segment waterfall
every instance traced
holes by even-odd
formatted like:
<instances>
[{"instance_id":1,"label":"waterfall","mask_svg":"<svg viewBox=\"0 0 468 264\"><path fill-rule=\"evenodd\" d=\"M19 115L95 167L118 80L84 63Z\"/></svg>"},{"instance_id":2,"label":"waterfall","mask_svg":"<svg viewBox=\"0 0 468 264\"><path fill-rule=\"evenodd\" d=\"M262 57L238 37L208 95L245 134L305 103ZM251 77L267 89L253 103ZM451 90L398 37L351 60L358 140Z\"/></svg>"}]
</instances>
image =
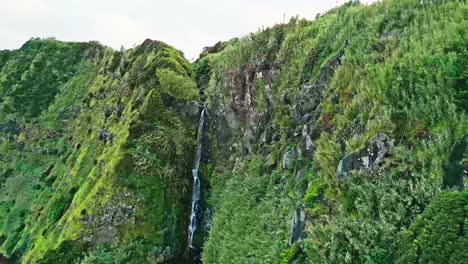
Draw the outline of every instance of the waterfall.
<instances>
[{"instance_id":1,"label":"waterfall","mask_svg":"<svg viewBox=\"0 0 468 264\"><path fill-rule=\"evenodd\" d=\"M201 196L201 185L199 175L199 169L200 161L202 153L202 148L203 134L205 119L205 108L202 109L200 117L198 128L197 144L195 153L194 166L192 170L193 181L192 196L192 203L190 221L188 229L188 249L196 252L198 249L193 245L193 241L194 235L200 223L200 217L202 213Z\"/></svg>"}]
</instances>

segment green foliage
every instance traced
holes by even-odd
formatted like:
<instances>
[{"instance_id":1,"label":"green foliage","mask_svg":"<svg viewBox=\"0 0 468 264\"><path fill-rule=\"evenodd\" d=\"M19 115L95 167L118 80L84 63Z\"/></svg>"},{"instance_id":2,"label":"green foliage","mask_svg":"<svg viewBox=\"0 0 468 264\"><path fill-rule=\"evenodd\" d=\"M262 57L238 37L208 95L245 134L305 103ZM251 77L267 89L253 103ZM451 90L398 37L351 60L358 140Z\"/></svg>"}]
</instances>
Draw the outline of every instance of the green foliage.
<instances>
[{"instance_id":1,"label":"green foliage","mask_svg":"<svg viewBox=\"0 0 468 264\"><path fill-rule=\"evenodd\" d=\"M281 258L280 264L290 264L294 258L297 254L299 250L299 244L295 243L297 244L294 244L289 248L283 251L280 256Z\"/></svg>"},{"instance_id":2,"label":"green foliage","mask_svg":"<svg viewBox=\"0 0 468 264\"><path fill-rule=\"evenodd\" d=\"M74 263L78 260L84 257L84 253L86 250L86 246L80 242L67 240L62 242L58 248L48 251L36 264L47 264L51 263L62 264L67 264Z\"/></svg>"},{"instance_id":3,"label":"green foliage","mask_svg":"<svg viewBox=\"0 0 468 264\"><path fill-rule=\"evenodd\" d=\"M396 253L396 263L463 263L468 257L466 250L468 244L468 240L466 236L467 212L468 204L468 192L449 192L437 195L424 211L409 228L400 235Z\"/></svg>"},{"instance_id":4,"label":"green foliage","mask_svg":"<svg viewBox=\"0 0 468 264\"><path fill-rule=\"evenodd\" d=\"M318 165L321 169L320 172L323 176L325 178L331 183L333 183L337 166L338 166L341 152L340 146L338 144L336 139L336 135L326 134L328 133L323 133L317 141L317 150L314 155L315 160Z\"/></svg>"},{"instance_id":5,"label":"green foliage","mask_svg":"<svg viewBox=\"0 0 468 264\"><path fill-rule=\"evenodd\" d=\"M306 193L303 198L304 203L306 206L306 210L308 214L312 217L316 217L316 218L326 214L327 212L327 208L323 205L319 203L320 200L324 200L325 192L325 191L327 187L326 183L322 182L318 183L313 183L311 182L308 187L308 189Z\"/></svg>"},{"instance_id":6,"label":"green foliage","mask_svg":"<svg viewBox=\"0 0 468 264\"><path fill-rule=\"evenodd\" d=\"M117 52L96 43L65 43L52 40L34 40L25 44L20 50L2 53L0 75L0 107L8 111L0 111L0 133L2 152L0 156L0 251L2 255L20 259L24 263L73 263L84 257L87 252L97 252L96 242L83 247L72 241L83 240L104 243L107 254L115 256L108 261L128 262L128 258L135 259L136 263L147 262L155 253L155 248L167 248L162 256L167 259L183 253L186 234L185 228L187 193L189 182L195 125L184 123L177 109L167 109L159 94L163 91L177 98L181 104L198 98L198 92L193 80L193 70L180 53L164 43L147 41L134 49ZM24 98L35 95L36 91L43 91L44 100L32 100L30 105ZM144 246L127 246L136 238L144 240ZM15 106L15 101L25 101L23 107ZM94 261L89 255L87 260Z\"/></svg>"},{"instance_id":7,"label":"green foliage","mask_svg":"<svg viewBox=\"0 0 468 264\"><path fill-rule=\"evenodd\" d=\"M0 91L2 94L2 99L0 103L0 109L3 109L0 118L5 118L5 115L17 113L25 118L32 118L36 117L50 105L61 88L73 75L77 71L75 66L80 60L80 48L78 44L70 43L63 43L50 39L44 40L30 40L19 50L12 52L9 57L10 59L4 63L0 73Z\"/></svg>"},{"instance_id":8,"label":"green foliage","mask_svg":"<svg viewBox=\"0 0 468 264\"><path fill-rule=\"evenodd\" d=\"M299 203L305 203L307 218L307 237L303 245L308 261L314 263L395 263L396 239L444 188L463 188L464 145L459 143L465 137L467 125L465 101L466 75L466 51L467 4L462 1L442 1L388 0L371 5L360 5L356 0L318 17L312 22L294 19L287 24L259 31L242 40L234 39L221 51L204 58L204 69L209 69L210 79L204 89L210 111L216 114L216 125L224 128L214 130L221 135L214 140L215 150L213 160L215 174L221 174L213 178L213 191L226 188L224 184L216 185L219 181L226 182L230 192L213 197L215 211L213 228L204 251L208 263L235 258L248 262L244 256L223 249L226 237L240 244L254 243L255 239L240 233L241 241L220 230L229 226L224 207L231 208L230 213L242 210L229 204L235 200L238 205L242 199L229 193L239 193L249 197L257 192L241 184L232 186L228 183L242 181L230 171L238 172L236 165L249 163L253 154L261 156L268 169L263 173L270 181L267 190L284 187L284 192L276 192L277 199L292 199L290 211ZM363 149L371 137L383 132L396 144L387 151L381 163L368 169L355 169L339 180L336 171L340 161L347 155ZM241 115L231 110L231 104L240 99L230 97L234 95L253 99L255 107L246 111L259 119L255 124L242 122ZM245 69L253 64L262 69L272 69L275 74L268 83L272 90L264 90L266 80L253 75ZM275 174L267 171L282 168L282 154L289 146L298 146L292 150L293 169ZM255 83L255 92L249 91L247 84L227 87L225 81L232 73ZM313 177L304 178L303 165L313 162ZM262 214L254 210L243 210L242 218L249 219ZM220 150L231 151L229 159L223 156ZM284 183L288 177L297 179L296 183ZM463 242L453 242L454 248L463 247ZM308 186L306 191L301 183L305 181Z\"/></svg>"},{"instance_id":9,"label":"green foliage","mask_svg":"<svg viewBox=\"0 0 468 264\"><path fill-rule=\"evenodd\" d=\"M157 248L151 249L148 245L141 241L133 241L129 243L119 246L115 246L111 247L103 245L98 246L96 249L86 255L81 261L76 263L85 264L123 264L158 263L162 263L168 257L167 252L161 252ZM147 253L149 251L152 253L150 257L148 257Z\"/></svg>"},{"instance_id":10,"label":"green foliage","mask_svg":"<svg viewBox=\"0 0 468 264\"><path fill-rule=\"evenodd\" d=\"M157 76L161 85L161 93L167 93L174 97L178 99L185 100L197 100L199 97L198 90L195 82L187 77L182 76L170 70L164 69L159 69L156 73Z\"/></svg>"},{"instance_id":11,"label":"green foliage","mask_svg":"<svg viewBox=\"0 0 468 264\"><path fill-rule=\"evenodd\" d=\"M234 68L239 67L248 63L254 50L252 43L248 37L240 40L236 39L232 40L230 44L226 48L223 52L224 59L223 60L225 69L230 69Z\"/></svg>"},{"instance_id":12,"label":"green foliage","mask_svg":"<svg viewBox=\"0 0 468 264\"><path fill-rule=\"evenodd\" d=\"M214 186L213 201L217 202L214 208L216 215L214 219L213 227L205 244L203 259L205 263L250 263L254 262L265 263L270 263L278 260L282 251L287 248L287 229L289 225L289 218L292 213L289 200L282 198L283 189L273 184L267 175L263 174L262 161L257 157L251 157L251 160L243 168L239 168L235 174L231 175L222 189L218 186Z\"/></svg>"}]
</instances>

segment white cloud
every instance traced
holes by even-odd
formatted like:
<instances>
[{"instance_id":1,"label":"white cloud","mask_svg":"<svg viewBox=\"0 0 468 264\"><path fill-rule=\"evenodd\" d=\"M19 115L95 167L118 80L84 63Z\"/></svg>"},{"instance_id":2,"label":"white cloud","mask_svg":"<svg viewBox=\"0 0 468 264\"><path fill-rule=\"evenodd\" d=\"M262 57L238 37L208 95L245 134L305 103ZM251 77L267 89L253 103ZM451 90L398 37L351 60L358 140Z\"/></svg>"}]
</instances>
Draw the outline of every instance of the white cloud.
<instances>
[{"instance_id":1,"label":"white cloud","mask_svg":"<svg viewBox=\"0 0 468 264\"><path fill-rule=\"evenodd\" d=\"M134 44L141 43L144 39L149 38L163 41L183 51L189 59L196 58L203 47L212 45L219 40L227 40L234 37L244 35L263 27L283 22L285 15L286 21L292 16L298 15L312 20L318 12L323 12L346 1L344 0L324 0L320 1L300 0L239 0L235 1L227 0L179 0L163 1L141 0L31 0L0 0L1 4L0 15L0 49L13 49L18 48L27 40L32 37L55 37L60 40L73 41L82 41L97 40L118 50L121 46L130 47ZM375 0L363 0L368 3Z\"/></svg>"}]
</instances>

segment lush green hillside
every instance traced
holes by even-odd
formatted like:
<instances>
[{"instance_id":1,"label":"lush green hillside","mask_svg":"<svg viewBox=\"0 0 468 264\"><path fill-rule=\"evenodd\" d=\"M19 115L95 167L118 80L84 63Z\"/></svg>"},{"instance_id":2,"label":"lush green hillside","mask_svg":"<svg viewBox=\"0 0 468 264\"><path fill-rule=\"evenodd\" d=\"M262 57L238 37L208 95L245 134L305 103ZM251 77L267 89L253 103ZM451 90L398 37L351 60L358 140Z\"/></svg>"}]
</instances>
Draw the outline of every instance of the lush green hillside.
<instances>
[{"instance_id":1,"label":"lush green hillside","mask_svg":"<svg viewBox=\"0 0 468 264\"><path fill-rule=\"evenodd\" d=\"M293 19L286 25L279 25L224 44L213 54L208 50L196 65L204 91L212 125L213 157L207 165L212 191L211 203L214 209L213 225L205 245L204 258L207 263L300 263L428 263L429 258L436 263L460 263L461 257L441 245L466 249L466 195L451 195L458 211L443 210L432 225L421 219L412 224L421 213L424 220L436 209L424 210L438 193L450 190L465 190L468 149L466 140L467 81L468 5L461 1L406 1L391 1L369 6L350 4L329 12L312 22ZM289 245L292 219L296 208L304 211L306 226L303 240ZM436 230L446 225L459 231L458 235ZM442 205L434 201L433 209ZM458 223L451 223L456 214Z\"/></svg>"},{"instance_id":2,"label":"lush green hillside","mask_svg":"<svg viewBox=\"0 0 468 264\"><path fill-rule=\"evenodd\" d=\"M153 258L166 258L183 254L186 235L186 220L189 208L191 159L195 142L194 135L198 114L198 107L190 101L199 99L191 67L179 52L163 43L148 40L134 49L117 52L96 43L64 43L53 40L34 40L29 41L19 50L1 53L0 90L2 94L0 107L1 149L0 252L13 260L21 258L23 263L34 263L43 258L39 263L71 263L90 251L89 264L96 254L104 259L113 258L126 262L131 259L136 263L146 262L151 251ZM94 254L93 249L103 245L125 245L128 253L119 248L100 247Z\"/></svg>"},{"instance_id":3,"label":"lush green hillside","mask_svg":"<svg viewBox=\"0 0 468 264\"><path fill-rule=\"evenodd\" d=\"M193 64L188 63L180 52L161 42L148 40L133 49L116 51L96 43L65 43L50 39L32 39L17 50L0 52L0 253L12 263L176 263L188 261L187 242L192 190L192 170L200 103L204 103L207 119L202 139L201 182L203 196L201 225L195 235L194 244L202 249L203 263L466 263L467 223L468 120L466 116L468 101L468 4L463 1L390 0L367 6L352 2L309 21L297 19L207 48Z\"/></svg>"}]
</instances>

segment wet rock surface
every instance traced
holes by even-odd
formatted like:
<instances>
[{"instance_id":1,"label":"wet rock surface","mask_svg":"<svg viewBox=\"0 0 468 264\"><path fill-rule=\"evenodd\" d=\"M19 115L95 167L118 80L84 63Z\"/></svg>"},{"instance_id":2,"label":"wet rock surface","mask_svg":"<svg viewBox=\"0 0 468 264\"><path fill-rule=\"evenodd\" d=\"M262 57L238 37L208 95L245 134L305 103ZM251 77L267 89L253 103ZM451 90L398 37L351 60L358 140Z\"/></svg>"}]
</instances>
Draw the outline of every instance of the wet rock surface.
<instances>
[{"instance_id":1,"label":"wet rock surface","mask_svg":"<svg viewBox=\"0 0 468 264\"><path fill-rule=\"evenodd\" d=\"M303 239L305 224L306 219L304 207L302 206L298 206L295 211L292 219L291 226L291 234L289 242L289 246Z\"/></svg>"},{"instance_id":2,"label":"wet rock surface","mask_svg":"<svg viewBox=\"0 0 468 264\"><path fill-rule=\"evenodd\" d=\"M283 160L282 165L284 170L290 169L292 164L293 156L293 155L292 151L287 151L283 156Z\"/></svg>"}]
</instances>

